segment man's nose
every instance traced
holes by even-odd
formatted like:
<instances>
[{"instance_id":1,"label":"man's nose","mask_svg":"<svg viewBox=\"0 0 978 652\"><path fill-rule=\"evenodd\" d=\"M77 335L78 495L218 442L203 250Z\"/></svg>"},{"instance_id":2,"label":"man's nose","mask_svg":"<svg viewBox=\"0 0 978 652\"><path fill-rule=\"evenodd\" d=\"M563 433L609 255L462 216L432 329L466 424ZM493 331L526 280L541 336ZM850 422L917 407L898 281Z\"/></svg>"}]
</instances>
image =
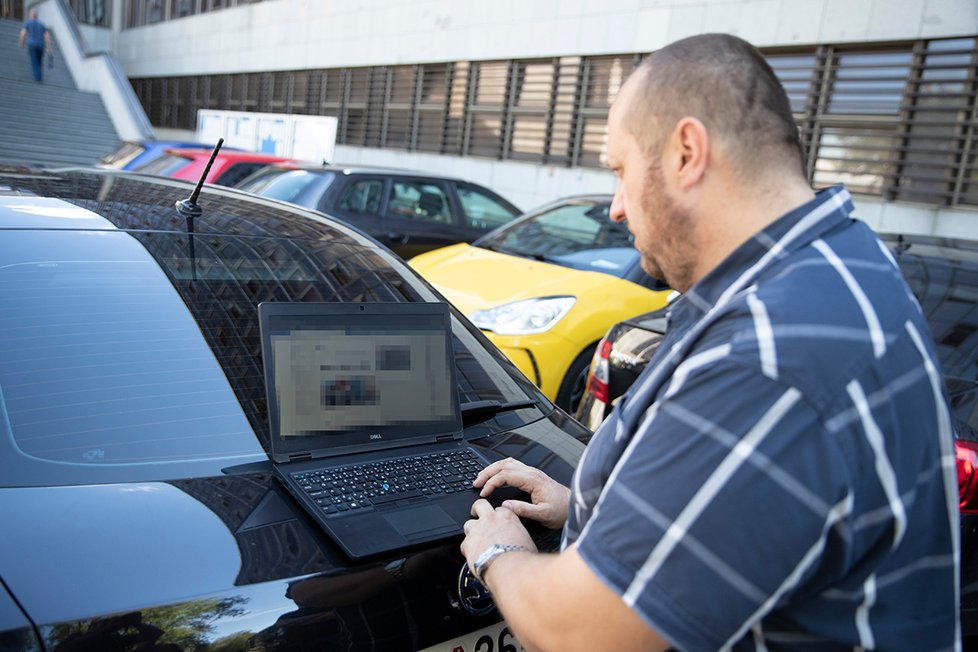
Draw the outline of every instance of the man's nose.
<instances>
[{"instance_id":1,"label":"man's nose","mask_svg":"<svg viewBox=\"0 0 978 652\"><path fill-rule=\"evenodd\" d=\"M616 187L616 188L609 211L609 217L612 221L620 223L625 221L626 217L625 212L623 194L620 183Z\"/></svg>"}]
</instances>

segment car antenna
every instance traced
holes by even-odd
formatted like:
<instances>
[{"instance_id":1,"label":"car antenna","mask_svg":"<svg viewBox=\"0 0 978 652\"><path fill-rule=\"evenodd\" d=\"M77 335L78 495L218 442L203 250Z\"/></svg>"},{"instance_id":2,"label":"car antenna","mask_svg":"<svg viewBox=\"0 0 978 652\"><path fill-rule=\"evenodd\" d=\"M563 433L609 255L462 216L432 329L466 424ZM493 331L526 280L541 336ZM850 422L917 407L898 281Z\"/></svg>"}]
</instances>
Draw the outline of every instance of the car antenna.
<instances>
[{"instance_id":1,"label":"car antenna","mask_svg":"<svg viewBox=\"0 0 978 652\"><path fill-rule=\"evenodd\" d=\"M202 186L217 155L224 141L223 137L219 138L198 182L188 199L175 201L175 207L178 213L185 217L187 226L189 254L192 280L197 281L197 276L194 237L195 230L194 225L194 219L202 215L202 210L197 202Z\"/></svg>"},{"instance_id":2,"label":"car antenna","mask_svg":"<svg viewBox=\"0 0 978 652\"><path fill-rule=\"evenodd\" d=\"M224 142L224 138L219 138L203 171L202 174L190 196L184 200L178 200L175 205L177 212L184 216L188 221L188 228L192 229L192 220L202 214L202 210L197 203L198 198L202 187L216 157Z\"/></svg>"}]
</instances>

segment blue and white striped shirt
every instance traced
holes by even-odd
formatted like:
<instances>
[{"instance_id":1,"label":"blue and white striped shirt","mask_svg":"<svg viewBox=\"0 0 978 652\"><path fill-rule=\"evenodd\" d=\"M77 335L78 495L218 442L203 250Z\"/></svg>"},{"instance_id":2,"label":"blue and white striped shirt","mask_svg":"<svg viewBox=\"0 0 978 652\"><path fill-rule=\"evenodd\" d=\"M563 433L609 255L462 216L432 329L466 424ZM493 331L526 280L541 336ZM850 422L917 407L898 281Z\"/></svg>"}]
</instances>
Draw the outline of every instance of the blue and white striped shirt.
<instances>
[{"instance_id":1,"label":"blue and white striped shirt","mask_svg":"<svg viewBox=\"0 0 978 652\"><path fill-rule=\"evenodd\" d=\"M590 442L576 474L564 546L575 545L588 566L656 631L681 650L951 650L958 646L958 513L953 438L942 380L926 322L892 258L867 225L848 217L853 208L847 191L838 185L784 216L748 241L678 300L671 311L666 338L648 368Z\"/></svg>"}]
</instances>

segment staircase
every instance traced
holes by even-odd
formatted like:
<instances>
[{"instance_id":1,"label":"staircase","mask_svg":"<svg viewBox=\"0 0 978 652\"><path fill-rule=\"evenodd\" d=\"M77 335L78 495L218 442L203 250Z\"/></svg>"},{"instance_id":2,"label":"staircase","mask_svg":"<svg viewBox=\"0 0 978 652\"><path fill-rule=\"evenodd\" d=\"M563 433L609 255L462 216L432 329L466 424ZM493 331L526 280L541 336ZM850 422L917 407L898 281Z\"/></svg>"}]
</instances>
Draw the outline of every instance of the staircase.
<instances>
[{"instance_id":1,"label":"staircase","mask_svg":"<svg viewBox=\"0 0 978 652\"><path fill-rule=\"evenodd\" d=\"M120 140L98 94L79 91L58 52L58 44L54 43L54 67L49 67L45 61L44 82L38 84L32 78L27 50L18 47L18 36L22 22L0 18L0 164L22 164L52 166L77 165L90 165L117 147Z\"/></svg>"}]
</instances>

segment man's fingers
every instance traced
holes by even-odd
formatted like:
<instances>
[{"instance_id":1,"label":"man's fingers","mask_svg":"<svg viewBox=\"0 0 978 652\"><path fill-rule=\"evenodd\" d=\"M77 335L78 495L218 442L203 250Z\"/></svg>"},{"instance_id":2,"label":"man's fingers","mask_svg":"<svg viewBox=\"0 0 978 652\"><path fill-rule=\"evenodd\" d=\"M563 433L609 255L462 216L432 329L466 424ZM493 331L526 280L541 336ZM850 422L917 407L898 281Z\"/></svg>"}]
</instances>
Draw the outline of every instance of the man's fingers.
<instances>
[{"instance_id":1,"label":"man's fingers","mask_svg":"<svg viewBox=\"0 0 978 652\"><path fill-rule=\"evenodd\" d=\"M547 507L543 505L536 505L528 502L515 500L507 500L502 503L502 506L510 510L519 517L535 521L542 521L546 516Z\"/></svg>"},{"instance_id":2,"label":"man's fingers","mask_svg":"<svg viewBox=\"0 0 978 652\"><path fill-rule=\"evenodd\" d=\"M517 468L525 465L512 458L506 458L506 459L495 462L488 466L479 473L473 483L473 486L477 488L482 486L485 482L499 473L507 469Z\"/></svg>"},{"instance_id":3,"label":"man's fingers","mask_svg":"<svg viewBox=\"0 0 978 652\"><path fill-rule=\"evenodd\" d=\"M472 516L475 518L482 518L494 512L494 508L492 506L487 500L480 498L474 502L471 511Z\"/></svg>"},{"instance_id":4,"label":"man's fingers","mask_svg":"<svg viewBox=\"0 0 978 652\"><path fill-rule=\"evenodd\" d=\"M480 495L485 496L489 495L494 489L504 486L511 486L529 493L533 493L539 482L539 477L530 470L524 469L507 469L499 472L486 481L481 490Z\"/></svg>"}]
</instances>

